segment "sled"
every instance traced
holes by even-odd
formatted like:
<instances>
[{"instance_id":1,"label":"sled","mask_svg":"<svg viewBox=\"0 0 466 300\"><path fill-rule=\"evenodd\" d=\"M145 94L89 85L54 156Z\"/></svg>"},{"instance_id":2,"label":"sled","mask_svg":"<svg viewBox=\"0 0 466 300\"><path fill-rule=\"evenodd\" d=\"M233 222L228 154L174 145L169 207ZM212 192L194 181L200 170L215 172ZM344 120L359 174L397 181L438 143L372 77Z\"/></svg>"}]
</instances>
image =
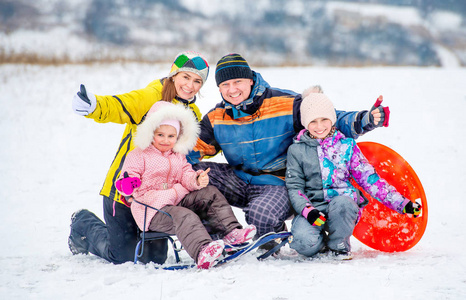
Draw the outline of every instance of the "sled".
<instances>
[{"instance_id":1,"label":"sled","mask_svg":"<svg viewBox=\"0 0 466 300\"><path fill-rule=\"evenodd\" d=\"M232 246L226 245L225 248L224 256L219 259L214 267L218 267L230 262L235 261L246 254L271 241L277 241L277 245L271 249L264 253L256 257L258 260L262 260L270 256L278 251L282 247L287 243L291 241L292 233L284 231L279 233L271 232L266 234L260 237L252 242L236 246ZM156 267L156 268L167 270L179 270L193 268L197 267L195 263L184 264L181 263L173 265Z\"/></svg>"},{"instance_id":2,"label":"sled","mask_svg":"<svg viewBox=\"0 0 466 300\"><path fill-rule=\"evenodd\" d=\"M262 260L270 256L275 253L288 242L292 242L290 241L292 234L285 231L277 233L273 232L263 235L253 242L239 247L231 247L231 249L227 249L231 254L220 260L217 265L220 265L237 259L242 256L263 245L271 241L279 241L276 246L264 253L256 257L258 260Z\"/></svg>"},{"instance_id":3,"label":"sled","mask_svg":"<svg viewBox=\"0 0 466 300\"><path fill-rule=\"evenodd\" d=\"M215 267L234 260L269 242L274 241L278 242L273 248L258 256L257 259L260 260L267 258L275 253L288 242L291 242L292 236L290 232L283 231L278 233L272 232L263 235L256 239L255 241L234 246L226 245L225 246L224 256L217 260ZM145 242L154 240L165 239L170 243L175 256L176 264L168 266L164 265L155 267L158 269L175 270L186 269L196 267L196 263L182 264L178 252L182 250L182 246L177 247L176 241L171 237L176 235L160 232L150 231L146 231L144 226L143 230L140 234L140 239L136 245L134 257L134 263L137 264L139 258L143 255ZM134 202L144 206L145 207L144 218L144 224L146 224L147 210L152 209L165 214L171 218L173 218L169 213L133 199ZM211 234L212 239L219 239L218 234Z\"/></svg>"},{"instance_id":4,"label":"sled","mask_svg":"<svg viewBox=\"0 0 466 300\"><path fill-rule=\"evenodd\" d=\"M413 169L406 160L393 150L388 147L378 143L372 142L360 142L358 145L364 155L373 166L379 175L392 185L403 195L407 198L413 200L420 199L422 207L422 213L417 219L407 215L402 215L386 207L381 203L373 198L359 187L354 181L353 184L369 199L369 203L364 209L360 219L353 232L353 236L364 244L374 249L385 252L401 252L409 250L417 244L421 239L426 229L428 217L428 209L426 196L422 185L418 177Z\"/></svg>"}]
</instances>

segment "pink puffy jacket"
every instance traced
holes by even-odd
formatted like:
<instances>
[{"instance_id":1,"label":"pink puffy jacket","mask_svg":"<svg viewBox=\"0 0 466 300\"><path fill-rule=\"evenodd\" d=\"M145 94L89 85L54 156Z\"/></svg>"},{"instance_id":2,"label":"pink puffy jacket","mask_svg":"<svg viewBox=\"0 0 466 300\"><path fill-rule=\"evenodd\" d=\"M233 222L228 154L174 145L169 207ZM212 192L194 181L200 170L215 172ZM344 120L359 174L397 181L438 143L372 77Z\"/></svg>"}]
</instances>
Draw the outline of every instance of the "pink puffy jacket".
<instances>
[{"instance_id":1,"label":"pink puffy jacket","mask_svg":"<svg viewBox=\"0 0 466 300\"><path fill-rule=\"evenodd\" d=\"M194 171L190 163L188 163L185 156L195 145L199 132L198 124L192 112L182 106L160 101L152 107L143 123L138 126L134 143L137 147L127 155L120 174L121 179L126 171L130 177L138 177L141 181L141 186L134 191L132 196L138 201L161 210L165 205L177 205L189 192L202 188L197 183L196 178L202 171ZM175 119L181 122L181 131L173 149L162 153L152 145L154 131L162 121L168 119ZM131 209L134 218L140 230L147 229L153 217L158 211L148 208L145 225L144 216L145 207L133 201Z\"/></svg>"},{"instance_id":2,"label":"pink puffy jacket","mask_svg":"<svg viewBox=\"0 0 466 300\"><path fill-rule=\"evenodd\" d=\"M195 172L187 161L184 155L170 151L163 153L151 145L145 149L136 148L128 154L123 167L122 173L127 172L130 177L137 177L141 179L141 186L135 190L132 196L138 201L156 208L160 209L167 205L176 205L191 191L200 189L196 181L197 175L203 171ZM146 223L144 228L144 206L137 203L133 202L131 206L131 210L134 218L138 226L141 230L147 228L156 212L154 209L148 209L146 219Z\"/></svg>"}]
</instances>

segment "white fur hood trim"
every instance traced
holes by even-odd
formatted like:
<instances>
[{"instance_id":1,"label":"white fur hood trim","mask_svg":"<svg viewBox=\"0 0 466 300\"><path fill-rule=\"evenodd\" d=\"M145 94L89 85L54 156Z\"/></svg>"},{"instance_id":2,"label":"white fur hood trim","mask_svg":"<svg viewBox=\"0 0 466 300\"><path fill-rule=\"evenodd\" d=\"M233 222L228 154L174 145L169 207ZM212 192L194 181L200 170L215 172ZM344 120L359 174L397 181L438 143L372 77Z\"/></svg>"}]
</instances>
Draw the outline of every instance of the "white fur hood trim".
<instances>
[{"instance_id":1,"label":"white fur hood trim","mask_svg":"<svg viewBox=\"0 0 466 300\"><path fill-rule=\"evenodd\" d=\"M160 125L163 120L174 119L180 121L180 133L172 151L185 155L191 150L193 149L197 141L200 131L199 125L193 112L187 108L180 104L173 104L168 102L158 101L151 109L147 115L145 120L137 127L137 131L134 140L134 144L143 150L150 146L153 140L154 132Z\"/></svg>"}]
</instances>

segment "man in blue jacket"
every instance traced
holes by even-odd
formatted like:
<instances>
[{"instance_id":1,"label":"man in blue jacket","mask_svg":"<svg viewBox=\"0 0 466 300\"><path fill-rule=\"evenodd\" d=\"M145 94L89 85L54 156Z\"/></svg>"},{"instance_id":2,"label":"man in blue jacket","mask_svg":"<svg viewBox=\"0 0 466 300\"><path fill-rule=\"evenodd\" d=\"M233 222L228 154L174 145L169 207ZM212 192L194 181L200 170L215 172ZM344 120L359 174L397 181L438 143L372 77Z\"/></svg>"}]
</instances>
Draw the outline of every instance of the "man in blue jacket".
<instances>
[{"instance_id":1,"label":"man in blue jacket","mask_svg":"<svg viewBox=\"0 0 466 300\"><path fill-rule=\"evenodd\" d=\"M302 129L300 114L301 95L291 91L270 87L260 74L251 70L246 60L238 54L227 54L217 62L215 79L223 100L205 115L200 123L201 131L196 147L188 156L188 160L193 164L195 169L205 169L210 167L210 182L223 193L231 205L243 209L247 223L255 225L259 236L269 232L286 230L284 221L292 214L290 203L284 181L285 177L287 149L292 144L293 136ZM336 111L337 117L336 127L348 137L355 138L383 124L384 119L383 108L379 106L371 111L351 112ZM214 156L222 150L228 164L199 161L205 156Z\"/></svg>"}]
</instances>

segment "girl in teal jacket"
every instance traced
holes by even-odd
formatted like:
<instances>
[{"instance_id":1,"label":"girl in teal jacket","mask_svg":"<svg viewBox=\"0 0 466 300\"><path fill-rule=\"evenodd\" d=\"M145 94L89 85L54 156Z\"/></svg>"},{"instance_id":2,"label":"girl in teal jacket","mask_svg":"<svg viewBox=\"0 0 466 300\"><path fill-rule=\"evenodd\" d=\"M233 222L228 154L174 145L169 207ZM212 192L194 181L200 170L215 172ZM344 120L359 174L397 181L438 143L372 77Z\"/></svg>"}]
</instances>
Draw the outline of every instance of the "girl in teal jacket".
<instances>
[{"instance_id":1,"label":"girl in teal jacket","mask_svg":"<svg viewBox=\"0 0 466 300\"><path fill-rule=\"evenodd\" d=\"M307 127L300 132L288 150L286 184L293 209L298 213L292 222L293 241L290 246L301 254L308 256L312 256L319 252L329 250L342 258L351 258L351 250L350 237L363 209L367 202L350 182L351 178L370 195L389 208L401 214L408 213L413 213L413 203L402 195L377 174L374 168L367 160L359 149L354 139L348 138L334 127L336 119L335 111L331 102L324 94L311 93L303 99L301 106L301 116L302 124Z\"/></svg>"}]
</instances>

